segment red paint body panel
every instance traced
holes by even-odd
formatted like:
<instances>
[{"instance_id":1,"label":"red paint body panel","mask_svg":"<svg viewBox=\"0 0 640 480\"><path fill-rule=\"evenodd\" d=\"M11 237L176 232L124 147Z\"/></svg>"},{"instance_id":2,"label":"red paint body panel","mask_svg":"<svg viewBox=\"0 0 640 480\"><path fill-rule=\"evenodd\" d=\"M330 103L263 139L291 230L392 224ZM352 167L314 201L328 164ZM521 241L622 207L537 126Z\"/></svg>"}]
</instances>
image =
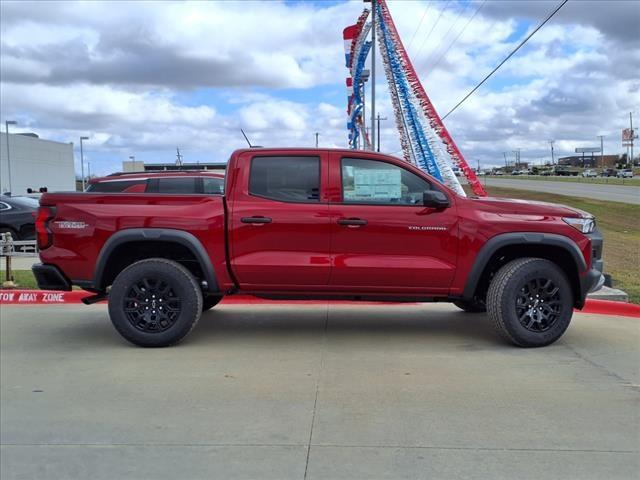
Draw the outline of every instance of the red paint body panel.
<instances>
[{"instance_id":1,"label":"red paint body panel","mask_svg":"<svg viewBox=\"0 0 640 480\"><path fill-rule=\"evenodd\" d=\"M211 259L220 288L224 291L236 289L246 292L317 295L328 294L356 295L365 294L444 297L460 295L479 251L490 238L503 233L522 232L542 232L565 236L577 244L588 266L591 262L591 240L562 221L562 217L576 217L583 213L560 205L491 198L464 198L458 196L413 166L397 158L370 152L347 150L299 149L244 149L233 152L226 173L225 195L185 195L117 193L45 193L40 204L55 207L56 216L49 224L53 237L53 245L39 253L43 262L59 267L70 280L87 282L93 279L97 259L106 242L115 232L133 228L167 228L189 232L197 238ZM344 157L377 160L397 165L436 185L449 198L450 207L438 210L417 205L359 205L343 203L340 159ZM249 167L253 156L312 156L320 158L320 202L292 203L263 198L249 194ZM356 226L339 225L337 220L354 217L366 219L366 225ZM242 217L271 217L271 223L257 224L242 223ZM69 228L60 221L86 225L81 228Z\"/></svg>"}]
</instances>

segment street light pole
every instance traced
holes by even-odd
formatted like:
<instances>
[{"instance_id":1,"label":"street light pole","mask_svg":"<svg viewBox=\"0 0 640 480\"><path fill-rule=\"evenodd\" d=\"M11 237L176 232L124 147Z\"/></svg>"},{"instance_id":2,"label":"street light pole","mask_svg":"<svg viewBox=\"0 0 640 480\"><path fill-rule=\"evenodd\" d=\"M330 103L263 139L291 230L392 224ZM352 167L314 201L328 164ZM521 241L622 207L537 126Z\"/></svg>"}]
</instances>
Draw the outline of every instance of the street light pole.
<instances>
[{"instance_id":1,"label":"street light pole","mask_svg":"<svg viewBox=\"0 0 640 480\"><path fill-rule=\"evenodd\" d=\"M600 167L603 168L604 168L604 161L603 156L604 158L603 143L604 135L599 135L598 138L600 139L601 147L601 158Z\"/></svg>"},{"instance_id":2,"label":"street light pole","mask_svg":"<svg viewBox=\"0 0 640 480\"><path fill-rule=\"evenodd\" d=\"M376 118L375 107L375 83L376 79L375 70L375 64L376 28L376 0L371 0L372 7L371 34L371 82L371 143L372 151L376 151L375 138L375 122Z\"/></svg>"},{"instance_id":3,"label":"street light pole","mask_svg":"<svg viewBox=\"0 0 640 480\"><path fill-rule=\"evenodd\" d=\"M552 167L555 163L554 156L554 145L555 141L554 140L550 140L549 142L551 147L551 153Z\"/></svg>"},{"instance_id":4,"label":"street light pole","mask_svg":"<svg viewBox=\"0 0 640 480\"><path fill-rule=\"evenodd\" d=\"M7 159L8 174L9 186L9 192L12 193L12 188L11 167L10 159L9 138L9 125L15 125L18 123L15 121L6 121L5 123L6 137Z\"/></svg>"},{"instance_id":5,"label":"street light pole","mask_svg":"<svg viewBox=\"0 0 640 480\"><path fill-rule=\"evenodd\" d=\"M380 121L383 120L387 120L387 117L382 117L378 114L376 118L377 122L377 152L380 152Z\"/></svg>"},{"instance_id":6,"label":"street light pole","mask_svg":"<svg viewBox=\"0 0 640 480\"><path fill-rule=\"evenodd\" d=\"M81 160L81 178L82 190L84 193L85 187L84 164L83 153L83 140L87 140L90 138L85 136L81 136L80 139Z\"/></svg>"}]
</instances>

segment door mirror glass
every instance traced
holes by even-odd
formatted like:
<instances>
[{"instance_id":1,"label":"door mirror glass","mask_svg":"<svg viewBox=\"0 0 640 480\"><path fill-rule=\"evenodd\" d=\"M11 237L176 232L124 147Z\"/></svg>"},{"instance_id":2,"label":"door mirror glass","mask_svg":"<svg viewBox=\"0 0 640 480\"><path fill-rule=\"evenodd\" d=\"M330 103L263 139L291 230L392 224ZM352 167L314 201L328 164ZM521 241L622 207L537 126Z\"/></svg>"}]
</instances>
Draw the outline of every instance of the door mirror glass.
<instances>
[{"instance_id":1,"label":"door mirror glass","mask_svg":"<svg viewBox=\"0 0 640 480\"><path fill-rule=\"evenodd\" d=\"M424 206L434 208L446 208L450 206L449 201L447 196L443 193L439 191L435 190L428 190L423 193L423 202Z\"/></svg>"}]
</instances>

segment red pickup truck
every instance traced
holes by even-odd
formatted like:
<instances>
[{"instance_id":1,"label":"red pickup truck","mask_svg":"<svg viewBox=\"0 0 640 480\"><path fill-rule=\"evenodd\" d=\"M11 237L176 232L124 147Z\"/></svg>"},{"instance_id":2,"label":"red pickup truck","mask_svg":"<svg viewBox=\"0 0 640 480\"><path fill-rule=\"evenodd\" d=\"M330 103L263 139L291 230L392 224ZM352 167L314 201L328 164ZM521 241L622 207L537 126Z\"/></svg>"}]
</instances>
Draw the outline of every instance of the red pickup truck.
<instances>
[{"instance_id":1,"label":"red pickup truck","mask_svg":"<svg viewBox=\"0 0 640 480\"><path fill-rule=\"evenodd\" d=\"M590 214L561 205L496 198L460 197L416 167L396 158L365 151L317 149L258 149L236 150L229 159L223 194L100 193L44 193L35 225L42 263L32 267L41 289L70 290L73 284L93 293L85 304L108 298L109 315L116 329L133 344L150 347L174 345L192 330L203 311L216 305L224 296L239 293L279 299L345 299L374 301L451 302L468 312L486 311L500 334L515 345L530 347L547 345L558 339L568 327L574 308L582 308L587 293L603 284L602 239Z\"/></svg>"}]
</instances>

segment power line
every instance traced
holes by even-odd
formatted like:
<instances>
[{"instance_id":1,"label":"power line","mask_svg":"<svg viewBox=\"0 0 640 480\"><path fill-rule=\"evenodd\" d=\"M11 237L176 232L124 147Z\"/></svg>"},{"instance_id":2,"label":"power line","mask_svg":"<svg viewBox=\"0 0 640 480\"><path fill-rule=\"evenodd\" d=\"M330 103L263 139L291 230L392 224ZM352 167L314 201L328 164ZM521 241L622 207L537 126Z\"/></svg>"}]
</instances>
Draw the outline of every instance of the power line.
<instances>
[{"instance_id":1,"label":"power line","mask_svg":"<svg viewBox=\"0 0 640 480\"><path fill-rule=\"evenodd\" d=\"M408 51L412 44L416 36L416 35L420 28L427 14L431 7L433 1L429 1L426 8L412 37L408 45L407 50Z\"/></svg>"},{"instance_id":2,"label":"power line","mask_svg":"<svg viewBox=\"0 0 640 480\"><path fill-rule=\"evenodd\" d=\"M552 12L547 16L543 22L539 25L499 64L477 85L444 116L443 115L442 120L446 119L454 111L482 85L510 58L539 30L569 1L567 0L563 0L561 4Z\"/></svg>"},{"instance_id":3,"label":"power line","mask_svg":"<svg viewBox=\"0 0 640 480\"><path fill-rule=\"evenodd\" d=\"M487 0L483 0L483 1L476 10L453 41L449 45L446 50L442 53L435 63L433 67L432 67L427 71L433 71L438 66L441 61L455 44L459 40L466 29L476 16L485 4Z\"/></svg>"},{"instance_id":4,"label":"power line","mask_svg":"<svg viewBox=\"0 0 640 480\"><path fill-rule=\"evenodd\" d=\"M431 34L434 30L447 8L451 0L447 0L447 1L440 13L436 21L425 38L423 42L420 47L416 53L416 58L426 43Z\"/></svg>"},{"instance_id":5,"label":"power line","mask_svg":"<svg viewBox=\"0 0 640 480\"><path fill-rule=\"evenodd\" d=\"M444 35L443 35L438 43L434 48L431 54L428 58L429 60L439 49L441 44L442 44L449 34L457 24L463 13L464 13L465 9L463 6L459 11L455 19L451 24L451 25ZM425 64L429 62L425 61Z\"/></svg>"}]
</instances>

